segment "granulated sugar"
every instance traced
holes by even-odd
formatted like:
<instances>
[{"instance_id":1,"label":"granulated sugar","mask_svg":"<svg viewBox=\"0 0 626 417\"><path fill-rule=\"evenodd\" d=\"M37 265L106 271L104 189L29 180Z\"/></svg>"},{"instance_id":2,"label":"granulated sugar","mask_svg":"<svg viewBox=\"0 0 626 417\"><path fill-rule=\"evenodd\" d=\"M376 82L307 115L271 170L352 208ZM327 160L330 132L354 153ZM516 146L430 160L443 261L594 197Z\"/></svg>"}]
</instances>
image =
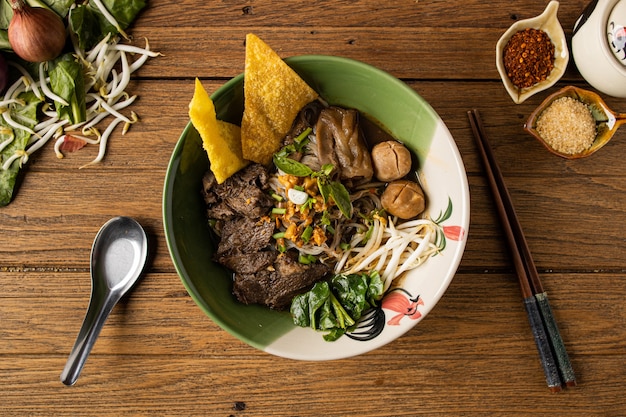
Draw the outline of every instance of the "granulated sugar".
<instances>
[{"instance_id":1,"label":"granulated sugar","mask_svg":"<svg viewBox=\"0 0 626 417\"><path fill-rule=\"evenodd\" d=\"M536 129L539 134L551 148L559 152L569 154L577 154L589 148L595 139L596 135L596 124L592 114L588 106L580 101L570 97L562 97L551 103L549 107L545 109L537 120Z\"/></svg>"}]
</instances>

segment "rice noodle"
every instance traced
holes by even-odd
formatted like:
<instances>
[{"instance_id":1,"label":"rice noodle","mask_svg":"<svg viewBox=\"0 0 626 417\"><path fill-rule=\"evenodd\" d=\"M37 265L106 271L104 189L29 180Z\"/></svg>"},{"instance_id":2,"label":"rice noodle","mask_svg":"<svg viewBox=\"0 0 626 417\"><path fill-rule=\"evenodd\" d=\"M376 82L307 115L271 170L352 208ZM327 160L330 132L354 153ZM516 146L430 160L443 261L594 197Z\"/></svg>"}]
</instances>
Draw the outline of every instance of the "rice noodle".
<instances>
[{"instance_id":1,"label":"rice noodle","mask_svg":"<svg viewBox=\"0 0 626 417\"><path fill-rule=\"evenodd\" d=\"M377 270L384 282L384 290L388 289L394 280L409 271L422 265L427 258L437 253L439 249L436 244L437 224L426 218L404 221L392 216L380 215L384 212L379 196L386 184L379 182L366 182L353 187L349 195L356 214L350 219L346 219L335 206L324 207L325 213L332 221L330 225L321 223L321 212L307 212L306 215L300 211L300 206L288 201L288 192L290 187L301 187L306 190L306 180L296 177L289 176L279 170L270 177L269 184L277 200L276 206L281 208L281 216L275 216L280 238L285 250L295 249L302 255L314 255L321 262L332 265L335 274L351 274ZM299 240L297 235L293 239L291 228L302 231L307 226L321 227L328 237L322 244ZM315 171L319 171L321 165L316 155L315 134L309 135L310 142L300 161ZM315 193L310 191L311 198L315 198Z\"/></svg>"}]
</instances>

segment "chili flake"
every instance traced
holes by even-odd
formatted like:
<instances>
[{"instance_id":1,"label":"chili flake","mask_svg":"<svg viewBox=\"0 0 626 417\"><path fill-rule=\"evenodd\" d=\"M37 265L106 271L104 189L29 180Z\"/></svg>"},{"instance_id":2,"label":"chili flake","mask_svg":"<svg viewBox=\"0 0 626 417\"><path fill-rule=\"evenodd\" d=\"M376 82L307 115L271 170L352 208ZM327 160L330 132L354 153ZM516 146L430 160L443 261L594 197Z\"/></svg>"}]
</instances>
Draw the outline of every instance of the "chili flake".
<instances>
[{"instance_id":1,"label":"chili flake","mask_svg":"<svg viewBox=\"0 0 626 417\"><path fill-rule=\"evenodd\" d=\"M510 38L504 49L503 56L504 64L508 77L515 86L519 88L527 88L547 79L554 66L554 61L555 47L548 35L542 30L531 28L527 28L516 33Z\"/></svg>"}]
</instances>

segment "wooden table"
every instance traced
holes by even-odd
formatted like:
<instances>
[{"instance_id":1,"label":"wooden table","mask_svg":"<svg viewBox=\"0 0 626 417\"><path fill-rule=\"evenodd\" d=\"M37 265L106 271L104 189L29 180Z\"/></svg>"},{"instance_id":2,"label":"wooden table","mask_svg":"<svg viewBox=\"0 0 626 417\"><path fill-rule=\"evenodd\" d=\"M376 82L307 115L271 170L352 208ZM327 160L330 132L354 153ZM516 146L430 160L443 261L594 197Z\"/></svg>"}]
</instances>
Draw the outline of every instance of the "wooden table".
<instances>
[{"instance_id":1,"label":"wooden table","mask_svg":"<svg viewBox=\"0 0 626 417\"><path fill-rule=\"evenodd\" d=\"M14 202L0 210L0 415L167 415L270 416L561 415L626 415L626 404L621 383L626 373L626 258L624 254L626 214L626 127L597 155L580 161L559 160L521 130L526 117L551 92L567 84L588 87L572 63L557 86L516 106L503 89L494 64L494 46L499 37L515 20L539 15L545 2L410 0L200 2L152 0L130 32L138 39L148 37L152 47L165 55L149 61L133 78L131 90L141 96L134 107L141 119L126 135L112 137L104 162L79 171L78 167L95 157L96 148L85 148L58 161L50 147L30 159ZM457 142L467 170L471 192L471 223L466 252L452 285L430 314L403 337L371 353L345 360L311 363L278 358L254 349L219 328L194 303L178 278L166 248L161 211L163 181L170 155L186 123L194 77L200 77L210 92L243 70L244 39L247 32L256 33L284 57L302 54L329 54L362 60L401 78L426 99L442 117ZM578 386L554 395L548 390L520 296L519 288L465 111L472 108L479 108L520 218L578 378ZM147 228L152 248L148 271L130 296L113 310L75 387L64 386L58 379L84 316L90 292L89 255L93 237L104 222L115 215L133 216ZM558 14L568 36L587 0L563 1ZM626 113L626 100L603 96L611 108Z\"/></svg>"}]
</instances>

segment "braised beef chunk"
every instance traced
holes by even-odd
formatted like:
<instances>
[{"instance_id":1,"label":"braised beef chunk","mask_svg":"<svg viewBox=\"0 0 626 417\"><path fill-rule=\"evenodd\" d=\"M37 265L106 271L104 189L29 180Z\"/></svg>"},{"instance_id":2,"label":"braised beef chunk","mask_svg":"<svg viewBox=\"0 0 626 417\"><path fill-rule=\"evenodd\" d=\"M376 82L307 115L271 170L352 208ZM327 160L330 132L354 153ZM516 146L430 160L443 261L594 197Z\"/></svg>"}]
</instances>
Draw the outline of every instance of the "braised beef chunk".
<instances>
[{"instance_id":1,"label":"braised beef chunk","mask_svg":"<svg viewBox=\"0 0 626 417\"><path fill-rule=\"evenodd\" d=\"M207 174L203 180L203 194L208 207L208 217L216 221L214 229L221 238L214 256L215 261L234 271L234 294L240 302L248 304L261 304L276 309L288 308L294 296L306 291L330 271L330 267L320 264L304 265L297 262L297 253L280 255L272 243L276 225L267 216L273 206L273 201L267 192L269 177L267 170L260 164L252 164L232 176L222 184L217 184L212 174Z\"/></svg>"},{"instance_id":2,"label":"braised beef chunk","mask_svg":"<svg viewBox=\"0 0 626 417\"><path fill-rule=\"evenodd\" d=\"M306 265L299 263L294 254L287 253L278 257L274 263L274 267L262 270L254 274L235 274L233 291L238 300L246 304L262 304L280 310L287 308L294 296L309 290L313 284L321 279L331 271L330 267L319 263Z\"/></svg>"},{"instance_id":3,"label":"braised beef chunk","mask_svg":"<svg viewBox=\"0 0 626 417\"><path fill-rule=\"evenodd\" d=\"M241 253L234 251L230 251L220 255L216 260L220 263L236 273L243 274L254 274L260 271L268 268L272 265L276 258L278 253L275 251L262 251L251 254L249 253Z\"/></svg>"},{"instance_id":4,"label":"braised beef chunk","mask_svg":"<svg viewBox=\"0 0 626 417\"><path fill-rule=\"evenodd\" d=\"M275 226L270 220L257 220L241 217L230 220L224 221L221 231L222 237L217 249L215 260L237 273L255 273L270 266L276 260L277 253L270 245Z\"/></svg>"},{"instance_id":5,"label":"braised beef chunk","mask_svg":"<svg viewBox=\"0 0 626 417\"><path fill-rule=\"evenodd\" d=\"M251 164L221 184L217 184L212 173L208 172L203 181L203 192L206 204L210 207L207 210L208 217L214 219L225 219L235 216L241 216L258 218L266 214L273 204L271 197L267 194L269 175L266 168L259 164Z\"/></svg>"},{"instance_id":6,"label":"braised beef chunk","mask_svg":"<svg viewBox=\"0 0 626 417\"><path fill-rule=\"evenodd\" d=\"M243 217L240 217L224 222L221 233L221 240L218 246L217 254L233 250L244 253L250 253L259 251L270 245L275 226L273 222L268 219L264 220L260 220Z\"/></svg>"}]
</instances>

